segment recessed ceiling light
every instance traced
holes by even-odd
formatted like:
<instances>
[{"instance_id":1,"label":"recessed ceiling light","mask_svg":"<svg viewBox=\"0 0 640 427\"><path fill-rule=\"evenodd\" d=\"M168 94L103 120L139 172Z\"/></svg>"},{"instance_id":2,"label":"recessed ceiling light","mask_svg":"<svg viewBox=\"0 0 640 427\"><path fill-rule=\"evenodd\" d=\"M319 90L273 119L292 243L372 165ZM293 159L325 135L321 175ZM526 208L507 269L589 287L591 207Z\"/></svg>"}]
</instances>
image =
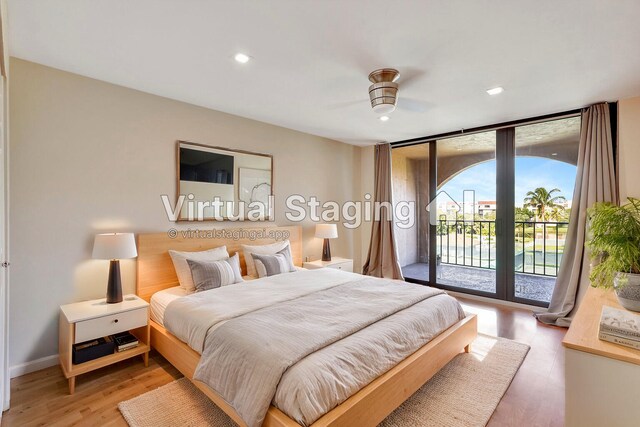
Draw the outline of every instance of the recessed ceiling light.
<instances>
[{"instance_id":1,"label":"recessed ceiling light","mask_svg":"<svg viewBox=\"0 0 640 427\"><path fill-rule=\"evenodd\" d=\"M389 117L387 116L382 116L378 118L380 119L378 120L380 120L384 122L388 121L389 119Z\"/></svg>"},{"instance_id":2,"label":"recessed ceiling light","mask_svg":"<svg viewBox=\"0 0 640 427\"><path fill-rule=\"evenodd\" d=\"M247 63L250 59L251 58L247 55L242 53L237 53L234 57L234 59L238 62L243 64Z\"/></svg>"},{"instance_id":3,"label":"recessed ceiling light","mask_svg":"<svg viewBox=\"0 0 640 427\"><path fill-rule=\"evenodd\" d=\"M552 156L557 156L557 153L551 153Z\"/></svg>"},{"instance_id":4,"label":"recessed ceiling light","mask_svg":"<svg viewBox=\"0 0 640 427\"><path fill-rule=\"evenodd\" d=\"M493 95L497 95L503 92L505 90L501 87L497 87L489 89L486 92L490 95L495 96Z\"/></svg>"}]
</instances>

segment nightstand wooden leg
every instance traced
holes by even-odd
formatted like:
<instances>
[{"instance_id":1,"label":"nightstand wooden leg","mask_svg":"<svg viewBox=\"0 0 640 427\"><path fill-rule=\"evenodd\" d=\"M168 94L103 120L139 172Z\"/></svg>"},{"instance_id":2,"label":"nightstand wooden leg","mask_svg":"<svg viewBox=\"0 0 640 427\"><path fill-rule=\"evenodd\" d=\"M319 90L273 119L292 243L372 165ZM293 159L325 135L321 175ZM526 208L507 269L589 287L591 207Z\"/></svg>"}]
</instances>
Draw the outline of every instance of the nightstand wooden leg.
<instances>
[{"instance_id":1,"label":"nightstand wooden leg","mask_svg":"<svg viewBox=\"0 0 640 427\"><path fill-rule=\"evenodd\" d=\"M149 356L149 352L147 352L143 354L143 358L145 367L148 367Z\"/></svg>"},{"instance_id":2,"label":"nightstand wooden leg","mask_svg":"<svg viewBox=\"0 0 640 427\"><path fill-rule=\"evenodd\" d=\"M468 344L468 345L464 347L464 352L466 353L470 353L471 351L471 344Z\"/></svg>"},{"instance_id":3,"label":"nightstand wooden leg","mask_svg":"<svg viewBox=\"0 0 640 427\"><path fill-rule=\"evenodd\" d=\"M69 393L72 395L74 394L75 390L75 377L70 377L68 380L69 389Z\"/></svg>"}]
</instances>

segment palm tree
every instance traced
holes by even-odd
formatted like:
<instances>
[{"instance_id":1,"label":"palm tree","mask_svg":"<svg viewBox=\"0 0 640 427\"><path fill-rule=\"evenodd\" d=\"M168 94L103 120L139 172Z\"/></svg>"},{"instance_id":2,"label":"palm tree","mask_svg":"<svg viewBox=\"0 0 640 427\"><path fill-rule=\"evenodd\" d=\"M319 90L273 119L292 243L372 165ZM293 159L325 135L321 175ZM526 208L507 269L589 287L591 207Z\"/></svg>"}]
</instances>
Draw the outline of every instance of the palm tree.
<instances>
[{"instance_id":1,"label":"palm tree","mask_svg":"<svg viewBox=\"0 0 640 427\"><path fill-rule=\"evenodd\" d=\"M524 207L528 206L534 208L535 217L536 221L540 221L544 222L556 216L565 208L561 203L566 201L565 197L560 195L553 196L553 194L562 191L556 187L550 191L542 187L540 187L527 193L524 199Z\"/></svg>"}]
</instances>

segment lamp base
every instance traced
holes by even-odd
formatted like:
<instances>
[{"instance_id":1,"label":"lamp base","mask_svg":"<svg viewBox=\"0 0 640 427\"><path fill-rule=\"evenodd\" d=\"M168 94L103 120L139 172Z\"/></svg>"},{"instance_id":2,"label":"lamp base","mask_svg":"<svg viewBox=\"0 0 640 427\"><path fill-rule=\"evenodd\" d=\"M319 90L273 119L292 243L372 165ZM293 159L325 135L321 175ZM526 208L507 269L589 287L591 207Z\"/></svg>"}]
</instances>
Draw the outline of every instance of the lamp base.
<instances>
[{"instance_id":1,"label":"lamp base","mask_svg":"<svg viewBox=\"0 0 640 427\"><path fill-rule=\"evenodd\" d=\"M331 253L330 248L329 239L326 238L324 239L322 257L322 261L331 261Z\"/></svg>"},{"instance_id":2,"label":"lamp base","mask_svg":"<svg viewBox=\"0 0 640 427\"><path fill-rule=\"evenodd\" d=\"M110 304L113 303L118 303L123 301L120 270L119 260L111 260L110 265L108 283L107 289L106 302Z\"/></svg>"}]
</instances>

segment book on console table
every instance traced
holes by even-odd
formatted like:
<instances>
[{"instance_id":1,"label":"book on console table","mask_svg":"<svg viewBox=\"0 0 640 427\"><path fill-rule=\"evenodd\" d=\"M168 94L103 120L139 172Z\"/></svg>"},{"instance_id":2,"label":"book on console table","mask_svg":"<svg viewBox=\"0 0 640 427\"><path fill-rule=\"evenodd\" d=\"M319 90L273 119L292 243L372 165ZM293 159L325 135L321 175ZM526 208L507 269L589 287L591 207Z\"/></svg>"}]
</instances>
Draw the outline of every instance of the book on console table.
<instances>
[{"instance_id":1,"label":"book on console table","mask_svg":"<svg viewBox=\"0 0 640 427\"><path fill-rule=\"evenodd\" d=\"M630 347L640 349L640 315L634 314L626 310L617 309L609 306L603 306L602 311L599 328L599 339Z\"/></svg>"},{"instance_id":2,"label":"book on console table","mask_svg":"<svg viewBox=\"0 0 640 427\"><path fill-rule=\"evenodd\" d=\"M626 338L600 331L598 336L600 340L606 341L620 345L640 350L640 341L638 341Z\"/></svg>"}]
</instances>

